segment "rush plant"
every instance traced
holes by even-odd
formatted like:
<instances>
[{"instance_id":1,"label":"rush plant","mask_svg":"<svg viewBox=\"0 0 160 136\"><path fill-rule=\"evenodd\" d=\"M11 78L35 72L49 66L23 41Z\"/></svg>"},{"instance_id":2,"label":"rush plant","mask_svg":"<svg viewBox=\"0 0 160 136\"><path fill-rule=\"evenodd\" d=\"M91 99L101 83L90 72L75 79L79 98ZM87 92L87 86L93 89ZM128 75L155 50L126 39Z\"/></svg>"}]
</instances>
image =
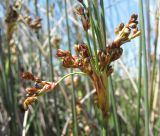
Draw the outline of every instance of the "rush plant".
<instances>
[{"instance_id":1,"label":"rush plant","mask_svg":"<svg viewBox=\"0 0 160 136\"><path fill-rule=\"evenodd\" d=\"M87 6L82 0L75 10L78 15L80 16L83 27L86 34L87 43L82 42L75 45L74 48L76 54L74 55L68 50L65 51L61 49L58 49L56 54L57 58L61 59L63 67L75 69L78 69L82 72L74 72L66 75L56 82L43 81L32 74L33 73L25 72L22 74L22 78L27 80L31 80L35 82L35 86L31 88L26 88L27 96L23 104L26 111L32 103L41 95L55 89L62 80L68 76L76 74L84 74L90 78L94 87L96 90L96 102L98 106L101 110L103 118L106 122L109 117L110 108L109 99L109 78L113 71L111 63L120 58L123 52L122 45L130 41L140 35L141 33L137 26L138 22L137 20L138 16L137 14L132 14L129 20L126 24L121 23L115 30L116 37L112 42L108 43L106 41L106 27L104 13L104 9L103 0L98 4L94 1L88 1ZM89 34L91 31L91 37ZM118 135L118 128L117 133ZM113 94L113 92L110 93ZM115 115L116 117L116 112Z\"/></svg>"}]
</instances>

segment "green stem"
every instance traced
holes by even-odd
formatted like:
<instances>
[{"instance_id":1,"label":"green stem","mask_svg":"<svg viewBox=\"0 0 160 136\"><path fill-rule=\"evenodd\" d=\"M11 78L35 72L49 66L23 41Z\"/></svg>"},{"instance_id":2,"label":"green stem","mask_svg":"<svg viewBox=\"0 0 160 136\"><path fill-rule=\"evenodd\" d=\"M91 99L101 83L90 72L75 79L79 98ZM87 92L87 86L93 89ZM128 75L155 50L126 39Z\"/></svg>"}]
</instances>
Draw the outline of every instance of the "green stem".
<instances>
[{"instance_id":1,"label":"green stem","mask_svg":"<svg viewBox=\"0 0 160 136\"><path fill-rule=\"evenodd\" d=\"M58 84L67 77L73 75L78 74L83 75L87 75L85 73L81 72L72 72L74 73L70 73L64 76L55 83Z\"/></svg>"},{"instance_id":2,"label":"green stem","mask_svg":"<svg viewBox=\"0 0 160 136\"><path fill-rule=\"evenodd\" d=\"M157 59L157 51L158 53L157 47L158 43L159 31L159 24L158 13L158 9L157 7L156 16L156 25L155 29L156 29L155 35L154 46L154 50L153 57L154 55L153 59L152 74L151 79L151 83L150 96L151 96L150 99L150 109L151 109L153 101L154 86L155 81L156 79L155 80L157 69L156 71Z\"/></svg>"},{"instance_id":3,"label":"green stem","mask_svg":"<svg viewBox=\"0 0 160 136\"><path fill-rule=\"evenodd\" d=\"M53 70L54 72L53 66L53 62L52 58L53 58L52 54L51 39L50 30L50 26L49 11L49 2L48 1L50 0L46 0L46 4L47 18L47 23L48 37L49 49L50 53L49 51L50 61L50 68L51 76L51 80L54 81L54 73ZM54 94L55 106L55 113L56 119L55 117L57 130L57 135L60 135L60 131L59 122L57 108L57 100L56 93Z\"/></svg>"},{"instance_id":4,"label":"green stem","mask_svg":"<svg viewBox=\"0 0 160 136\"><path fill-rule=\"evenodd\" d=\"M94 23L92 17L90 17L92 29L92 34L93 42L94 52L95 58L96 70L99 70L98 61L97 47L96 42L95 34L94 27L93 28Z\"/></svg>"},{"instance_id":5,"label":"green stem","mask_svg":"<svg viewBox=\"0 0 160 136\"><path fill-rule=\"evenodd\" d=\"M93 56L91 46L89 36L88 31L86 31L86 36L89 49L89 52L92 58L93 58Z\"/></svg>"},{"instance_id":6,"label":"green stem","mask_svg":"<svg viewBox=\"0 0 160 136\"><path fill-rule=\"evenodd\" d=\"M106 30L105 21L105 17L104 4L103 0L100 0L101 14L101 27L103 32L102 36L103 42L103 46L102 44L104 50L106 46Z\"/></svg>"},{"instance_id":7,"label":"green stem","mask_svg":"<svg viewBox=\"0 0 160 136\"><path fill-rule=\"evenodd\" d=\"M145 29L144 18L143 9L143 5L142 0L139 0L140 20L140 25L142 32L141 39L142 37L142 45L143 49L142 47L143 53L143 60L144 64L143 68L144 74L144 95L145 111L145 136L149 136L149 109L148 94L148 75L147 64L146 49L145 34Z\"/></svg>"},{"instance_id":8,"label":"green stem","mask_svg":"<svg viewBox=\"0 0 160 136\"><path fill-rule=\"evenodd\" d=\"M115 124L117 136L120 136L120 130L119 123L117 115L117 111L116 108L117 110L116 106L116 102L114 94L114 93L113 89L114 91L113 86L112 79L113 78L109 77L109 84L110 88L109 91L111 99L111 102L113 110L114 124Z\"/></svg>"},{"instance_id":9,"label":"green stem","mask_svg":"<svg viewBox=\"0 0 160 136\"><path fill-rule=\"evenodd\" d=\"M141 84L142 80L141 82L142 74L142 41L140 37L139 51L139 64L138 79L138 95L137 110L137 114L136 129L136 135L139 135L140 119L140 106L141 92Z\"/></svg>"},{"instance_id":10,"label":"green stem","mask_svg":"<svg viewBox=\"0 0 160 136\"><path fill-rule=\"evenodd\" d=\"M74 136L78 136L78 127L77 122L76 107L76 95L74 90L73 77L72 75L71 79L72 83L71 81L72 93L72 107L73 121L73 130ZM67 4L66 0L64 1L65 3L65 12L66 22L67 28L68 42L68 47L71 52L71 44L70 35L70 31L68 19L67 8ZM73 71L71 68L71 73Z\"/></svg>"},{"instance_id":11,"label":"green stem","mask_svg":"<svg viewBox=\"0 0 160 136\"><path fill-rule=\"evenodd\" d=\"M42 55L40 49L38 50L39 58L40 66L41 72L40 70L41 73L41 77L42 75ZM39 15L38 10L37 4L37 0L35 0L35 3L34 1L36 15L37 17ZM37 39L40 39L40 34L37 30L36 33Z\"/></svg>"}]
</instances>

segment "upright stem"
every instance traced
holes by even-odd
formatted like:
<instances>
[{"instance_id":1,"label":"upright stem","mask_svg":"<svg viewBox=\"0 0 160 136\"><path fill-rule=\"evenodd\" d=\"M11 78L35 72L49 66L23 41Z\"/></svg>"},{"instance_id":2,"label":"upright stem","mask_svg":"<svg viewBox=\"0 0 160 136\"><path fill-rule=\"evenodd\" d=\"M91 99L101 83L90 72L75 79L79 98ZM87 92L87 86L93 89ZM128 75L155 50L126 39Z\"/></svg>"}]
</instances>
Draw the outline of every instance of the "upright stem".
<instances>
[{"instance_id":1,"label":"upright stem","mask_svg":"<svg viewBox=\"0 0 160 136\"><path fill-rule=\"evenodd\" d=\"M143 9L143 5L142 0L139 0L139 4L140 20L140 25L142 32L141 39L142 37L142 45L143 49L142 47L143 53L143 60L144 64L143 68L144 74L144 94L145 110L145 114L144 112L145 116L145 136L149 136L149 109L148 94L148 76L147 63L146 48L145 35L145 31L144 18Z\"/></svg>"},{"instance_id":2,"label":"upright stem","mask_svg":"<svg viewBox=\"0 0 160 136\"><path fill-rule=\"evenodd\" d=\"M73 76L71 76L71 79L72 83L71 81L72 93L72 107L73 121L73 125L74 129L73 130L74 136L78 136L77 120L76 109L76 97L74 89L73 78ZM67 4L66 0L65 1L65 12L66 22L67 28L68 42L68 47L71 52L71 46L70 35L70 31L68 19L67 8ZM71 68L71 73L73 71Z\"/></svg>"},{"instance_id":3,"label":"upright stem","mask_svg":"<svg viewBox=\"0 0 160 136\"><path fill-rule=\"evenodd\" d=\"M54 72L53 66L53 62L52 58L53 58L52 54L51 39L50 30L50 26L49 11L49 5L48 0L46 0L46 4L47 18L47 23L48 37L49 49L50 53L49 51L50 61L50 69L51 77L50 77L52 82L53 80L54 82L54 74L53 70ZM55 106L55 113L56 119L55 117L57 130L57 135L60 135L60 131L59 124L58 116L57 112L58 114L57 109L57 101L56 94L54 94Z\"/></svg>"},{"instance_id":4,"label":"upright stem","mask_svg":"<svg viewBox=\"0 0 160 136\"><path fill-rule=\"evenodd\" d=\"M106 74L94 73L91 76L91 78L93 82L94 86L96 90L97 103L99 108L100 108L102 114L99 114L97 117L97 119L101 122L99 122L101 125L101 130L102 134L101 135L107 134L108 122L109 115L108 117L109 111L109 100L108 93L109 95L108 88L108 81L106 76L104 75ZM95 108L96 112L98 111Z\"/></svg>"},{"instance_id":5,"label":"upright stem","mask_svg":"<svg viewBox=\"0 0 160 136\"><path fill-rule=\"evenodd\" d=\"M39 56L39 60L41 72L41 77L42 75L42 59L41 55L42 57L40 49L38 50ZM37 0L35 0L35 4L34 2L36 15L37 17L39 15L38 10L37 4ZM38 31L36 31L37 40L38 39L40 39L40 35Z\"/></svg>"},{"instance_id":6,"label":"upright stem","mask_svg":"<svg viewBox=\"0 0 160 136\"><path fill-rule=\"evenodd\" d=\"M105 15L104 4L103 0L100 0L101 16L101 25L103 33L102 35L103 37L103 49L105 49L106 45L106 28L105 24L106 26L105 19Z\"/></svg>"},{"instance_id":7,"label":"upright stem","mask_svg":"<svg viewBox=\"0 0 160 136\"><path fill-rule=\"evenodd\" d=\"M139 135L140 121L140 106L141 92L141 84L142 80L141 82L142 74L142 41L140 36L139 52L139 64L138 79L138 93L137 108L137 114L136 129L136 135Z\"/></svg>"},{"instance_id":8,"label":"upright stem","mask_svg":"<svg viewBox=\"0 0 160 136\"><path fill-rule=\"evenodd\" d=\"M156 71L157 57L157 51L158 53L157 48L158 44L159 30L159 21L158 16L160 12L160 7L157 7L156 14L156 22L155 26L156 32L155 33L154 48L153 63L152 70L151 85L151 91L150 89L151 93L151 97L150 106L152 106L152 102L153 98L152 100L153 96L154 84L156 75ZM151 110L151 107L150 108Z\"/></svg>"},{"instance_id":9,"label":"upright stem","mask_svg":"<svg viewBox=\"0 0 160 136\"><path fill-rule=\"evenodd\" d=\"M106 79L104 81L103 75L95 73L93 73L91 78L96 89L96 92L98 101L98 105L101 109L103 114L103 117L106 118L108 117L109 109L109 103L108 94L106 93L109 93L105 90L107 90L108 83L109 82L106 82ZM106 85L105 83L106 83L107 83Z\"/></svg>"},{"instance_id":10,"label":"upright stem","mask_svg":"<svg viewBox=\"0 0 160 136\"><path fill-rule=\"evenodd\" d=\"M120 130L119 123L117 115L117 111L115 98L114 93L112 79L110 75L109 80L109 88L110 86L109 92L111 97L109 98L111 98L111 102L113 110L114 121L116 129L117 136L120 136Z\"/></svg>"},{"instance_id":11,"label":"upright stem","mask_svg":"<svg viewBox=\"0 0 160 136\"><path fill-rule=\"evenodd\" d=\"M151 71L151 68L150 70L151 66L151 62L150 57L151 53L150 44L150 37L151 39L150 34L150 0L146 0L146 10L147 24L147 40L146 38L147 44L146 43L147 48L147 52L148 64L147 63L148 69L148 81L152 80L151 79L151 73L150 75ZM148 82L149 86L148 86L150 91L151 91L150 88L150 82Z\"/></svg>"}]
</instances>

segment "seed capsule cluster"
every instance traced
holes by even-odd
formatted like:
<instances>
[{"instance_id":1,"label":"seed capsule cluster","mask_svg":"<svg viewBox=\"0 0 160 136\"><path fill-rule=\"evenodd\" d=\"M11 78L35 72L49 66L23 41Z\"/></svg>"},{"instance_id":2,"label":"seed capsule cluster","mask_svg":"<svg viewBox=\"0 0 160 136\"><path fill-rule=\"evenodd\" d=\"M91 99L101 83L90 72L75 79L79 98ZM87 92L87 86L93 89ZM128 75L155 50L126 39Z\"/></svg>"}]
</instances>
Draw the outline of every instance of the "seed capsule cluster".
<instances>
[{"instance_id":1,"label":"seed capsule cluster","mask_svg":"<svg viewBox=\"0 0 160 136\"><path fill-rule=\"evenodd\" d=\"M37 100L38 96L39 96L54 89L57 85L57 83L53 82L42 81L40 78L38 78L31 73L29 72L25 72L23 73L22 73L21 77L26 80L30 80L34 82L34 87L32 87L26 88L26 92L27 92L26 98L23 103L23 106L26 111L32 103Z\"/></svg>"},{"instance_id":2,"label":"seed capsule cluster","mask_svg":"<svg viewBox=\"0 0 160 136\"><path fill-rule=\"evenodd\" d=\"M117 47L119 47L123 44L130 41L132 39L138 36L140 36L141 33L139 29L138 31L137 23L138 25L137 17L138 19L138 15L134 14L132 14L127 24L125 26L122 22L115 30L115 34L117 35L115 39L112 44L112 46Z\"/></svg>"},{"instance_id":3,"label":"seed capsule cluster","mask_svg":"<svg viewBox=\"0 0 160 136\"><path fill-rule=\"evenodd\" d=\"M34 21L30 16L26 16L22 17L21 15L21 21L23 22L31 28L36 30L41 28L41 18L37 16Z\"/></svg>"},{"instance_id":4,"label":"seed capsule cluster","mask_svg":"<svg viewBox=\"0 0 160 136\"><path fill-rule=\"evenodd\" d=\"M105 47L106 48L97 52L97 56L91 56L88 46L84 43L82 43L75 45L75 51L77 55L72 55L70 51L65 51L61 49L58 49L57 52L56 56L61 59L62 59L62 65L67 68L77 68L88 75L91 79L96 89L97 103L101 110L104 116L108 116L109 108L108 100L104 82L103 75L105 72L108 77L113 71L113 67L112 69L111 63L116 60L119 59L123 52L123 50L120 46L127 42L128 42L132 39L140 35L140 32L137 27L138 22L137 19L138 16L134 13L130 18L127 24L125 25L122 23L115 29L116 37L112 42ZM80 7L77 11L82 17L84 10L84 9ZM98 61L98 67L99 68L95 67L96 63L94 63ZM97 68L98 69L98 73L97 70ZM82 23L84 26L83 22Z\"/></svg>"},{"instance_id":5,"label":"seed capsule cluster","mask_svg":"<svg viewBox=\"0 0 160 136\"><path fill-rule=\"evenodd\" d=\"M75 8L75 12L81 17L81 21L84 29L86 31L88 31L90 27L89 15L89 12L87 8L83 6L83 7L80 5L79 5ZM83 1L78 1L81 3L83 3Z\"/></svg>"},{"instance_id":6,"label":"seed capsule cluster","mask_svg":"<svg viewBox=\"0 0 160 136\"><path fill-rule=\"evenodd\" d=\"M115 61L115 60L119 59L123 52L123 50L121 47L121 45L140 35L140 32L137 27L138 22L137 20L138 16L136 14L132 14L127 24L125 25L122 23L115 29L116 37L109 45L108 44L104 50L102 50L98 51L98 63L100 71L106 71L107 75L109 76L113 71L112 67L110 66L111 62ZM61 49L58 49L57 52L56 56L59 58L61 58L63 63L63 66L67 68L78 68L82 71L86 73L91 77L95 72L93 66L93 65L91 62L91 58L88 47L85 43L81 43L76 45L75 46L75 51L77 54L77 56L73 55L72 55L70 51L65 51ZM85 10L81 7L80 6L77 10L77 11L81 16L84 11ZM95 62L95 60L92 61Z\"/></svg>"}]
</instances>

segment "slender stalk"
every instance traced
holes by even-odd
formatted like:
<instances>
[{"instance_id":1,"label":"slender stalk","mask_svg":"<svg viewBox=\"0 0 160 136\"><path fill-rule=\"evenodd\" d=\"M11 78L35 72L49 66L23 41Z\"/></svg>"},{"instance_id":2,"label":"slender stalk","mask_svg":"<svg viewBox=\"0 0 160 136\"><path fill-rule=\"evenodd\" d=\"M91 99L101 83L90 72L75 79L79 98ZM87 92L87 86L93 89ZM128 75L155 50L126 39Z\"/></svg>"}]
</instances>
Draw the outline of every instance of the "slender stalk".
<instances>
[{"instance_id":1,"label":"slender stalk","mask_svg":"<svg viewBox=\"0 0 160 136\"><path fill-rule=\"evenodd\" d=\"M156 22L155 26L156 32L155 33L154 48L153 63L152 70L151 85L151 91L150 89L151 93L151 97L150 106L152 105L153 98L152 100L153 96L154 91L153 93L154 89L154 83L156 75L156 71L157 57L157 48L158 44L159 30L159 21L158 16L160 12L160 7L157 7L156 16ZM151 110L151 107L150 108Z\"/></svg>"},{"instance_id":2,"label":"slender stalk","mask_svg":"<svg viewBox=\"0 0 160 136\"><path fill-rule=\"evenodd\" d=\"M139 69L138 74L138 93L137 108L137 113L136 128L136 135L139 135L140 123L140 107L141 93L141 86L142 80L141 82L142 74L142 40L140 36L139 52L139 67L138 71Z\"/></svg>"},{"instance_id":3,"label":"slender stalk","mask_svg":"<svg viewBox=\"0 0 160 136\"><path fill-rule=\"evenodd\" d=\"M41 79L42 77L42 54L40 48L38 51L39 62L40 74ZM35 123L36 128L37 132L37 135L41 135L41 127L38 121L38 117L36 116L35 115L35 120L37 120ZM36 16L39 16L38 6L37 3L38 5L38 0L34 0L34 3ZM40 34L38 30L36 32L36 36L39 41L40 39Z\"/></svg>"},{"instance_id":4,"label":"slender stalk","mask_svg":"<svg viewBox=\"0 0 160 136\"><path fill-rule=\"evenodd\" d=\"M39 58L40 68L41 72L40 70L41 74L42 77L42 68L41 70L42 66L42 55L40 49L38 50ZM39 15L37 4L37 0L35 0L34 4L35 6L35 8L36 16L40 16ZM38 39L40 39L40 35L38 31L36 31L37 40Z\"/></svg>"},{"instance_id":5,"label":"slender stalk","mask_svg":"<svg viewBox=\"0 0 160 136\"><path fill-rule=\"evenodd\" d=\"M116 132L117 136L120 136L120 130L119 123L117 115L117 109L116 111L117 107L116 109L116 103L115 99L113 86L112 79L113 78L109 77L109 85L110 89L109 90L111 101L112 106L113 110L114 123L116 128Z\"/></svg>"},{"instance_id":6,"label":"slender stalk","mask_svg":"<svg viewBox=\"0 0 160 136\"><path fill-rule=\"evenodd\" d=\"M93 59L93 57L92 50L90 42L90 40L89 35L87 30L86 35L87 41L89 49L90 54Z\"/></svg>"},{"instance_id":7,"label":"slender stalk","mask_svg":"<svg viewBox=\"0 0 160 136\"><path fill-rule=\"evenodd\" d=\"M147 45L146 43L147 48L147 52L148 64L147 63L148 69L148 81L152 80L151 79L151 73L150 75L151 71L151 58L150 60L151 56L150 58L151 54L150 39L151 39L150 32L151 34L150 21L150 0L146 0L146 12L147 26L147 40L146 38ZM150 90L148 91L151 91L150 86L150 85L151 85L149 81L148 84L149 86L148 86Z\"/></svg>"},{"instance_id":8,"label":"slender stalk","mask_svg":"<svg viewBox=\"0 0 160 136\"><path fill-rule=\"evenodd\" d=\"M144 110L145 114L144 112L145 116L145 136L149 136L149 109L148 94L148 77L147 62L146 48L145 33L145 29L144 18L143 9L143 5L142 0L139 0L139 7L140 21L140 25L142 33L141 37L142 39L142 45L143 49L142 47L143 53L143 59L144 67L143 65L144 77L144 95L145 111Z\"/></svg>"},{"instance_id":9,"label":"slender stalk","mask_svg":"<svg viewBox=\"0 0 160 136\"><path fill-rule=\"evenodd\" d=\"M81 72L74 72L70 73L64 76L56 82L58 84L67 77L70 76L77 74L82 75L87 75L85 73Z\"/></svg>"},{"instance_id":10,"label":"slender stalk","mask_svg":"<svg viewBox=\"0 0 160 136\"><path fill-rule=\"evenodd\" d=\"M103 0L100 0L101 14L101 25L103 33L102 37L103 35L103 50L106 46L106 28L105 24L106 26L105 21L105 17L104 4Z\"/></svg>"},{"instance_id":11,"label":"slender stalk","mask_svg":"<svg viewBox=\"0 0 160 136\"><path fill-rule=\"evenodd\" d=\"M73 77L72 75L71 78L71 82L72 80L71 84L72 90L71 88L72 92L72 107L73 121L73 130L74 136L78 136L78 129L77 122L76 107L76 95L74 90ZM67 8L67 4L66 0L64 1L65 3L65 12L66 22L67 28L68 42L68 47L71 52L71 44L70 35L70 31L68 19ZM71 68L71 73L73 71Z\"/></svg>"},{"instance_id":12,"label":"slender stalk","mask_svg":"<svg viewBox=\"0 0 160 136\"><path fill-rule=\"evenodd\" d=\"M93 1L88 1L90 16L90 20L92 32L93 41L93 45L95 54L95 64L97 64L98 58L97 52L97 48L101 49L103 50L106 46L106 34L105 30L104 9L103 0L100 1L100 5L98 5L98 3L99 2L91 0ZM99 120L102 128L101 129L102 135L107 134L108 118L109 107L108 86L108 81L106 81L108 77L104 74L101 75L100 71L99 73L99 67L100 66L96 65L96 69L98 69L98 71L96 71L96 75L94 81L93 80L97 93L97 94L99 106L101 109L103 113L103 117L97 117ZM101 10L101 14L99 14L99 9ZM98 109L97 111L95 107L95 109L98 114ZM96 42L97 39L97 44ZM100 119L103 118L102 120ZM103 99L102 97L103 95ZM92 14L93 13L95 14Z\"/></svg>"},{"instance_id":13,"label":"slender stalk","mask_svg":"<svg viewBox=\"0 0 160 136\"><path fill-rule=\"evenodd\" d=\"M103 49L104 47L103 42L104 40L102 39L104 39L102 27L104 26L101 25L101 21L99 15L100 17L99 12L98 2L97 1L93 1L92 0L93 4L94 17L92 17L92 19L94 24L93 27L95 28L93 28L96 34L98 42L98 46L96 46L100 48L98 49Z\"/></svg>"},{"instance_id":14,"label":"slender stalk","mask_svg":"<svg viewBox=\"0 0 160 136\"><path fill-rule=\"evenodd\" d=\"M96 69L98 69L99 71L98 61L97 48L95 36L94 26L93 28L94 24L92 17L91 16L91 21L92 31L93 43L94 51L95 59Z\"/></svg>"},{"instance_id":15,"label":"slender stalk","mask_svg":"<svg viewBox=\"0 0 160 136\"><path fill-rule=\"evenodd\" d=\"M51 79L53 82L54 78L54 73L53 70L54 72L53 65L53 59L51 58L53 58L52 54L51 39L50 30L50 26L49 11L49 0L46 0L46 4L47 18L47 23L48 37L49 49L50 53L49 51L50 61L50 67ZM57 99L56 94L54 94L55 108L55 113L56 119L55 117L57 130L57 135L60 135L59 121L58 117L57 106Z\"/></svg>"}]
</instances>

